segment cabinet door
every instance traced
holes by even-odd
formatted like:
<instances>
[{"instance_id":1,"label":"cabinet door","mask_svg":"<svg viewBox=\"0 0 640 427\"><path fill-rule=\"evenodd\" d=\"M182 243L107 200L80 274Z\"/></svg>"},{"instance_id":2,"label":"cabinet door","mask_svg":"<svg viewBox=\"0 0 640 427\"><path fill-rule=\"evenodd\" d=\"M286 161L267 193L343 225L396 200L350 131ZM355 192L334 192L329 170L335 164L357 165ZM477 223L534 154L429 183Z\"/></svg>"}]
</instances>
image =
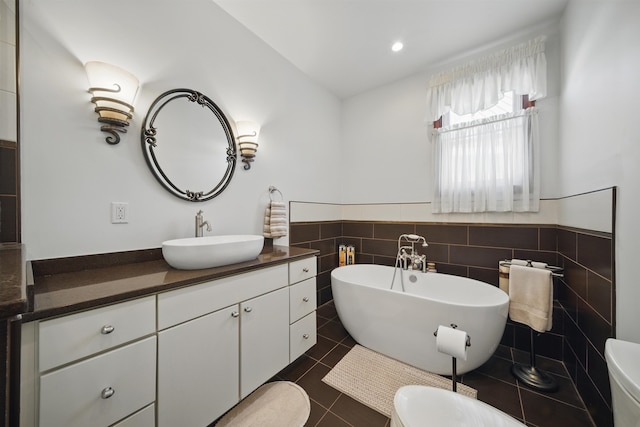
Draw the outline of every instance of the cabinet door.
<instances>
[{"instance_id":1,"label":"cabinet door","mask_svg":"<svg viewBox=\"0 0 640 427\"><path fill-rule=\"evenodd\" d=\"M239 381L239 323L238 306L235 305L160 332L158 336L158 396L157 401L158 427L195 426L206 426L212 422L239 401L238 385Z\"/></svg>"},{"instance_id":2,"label":"cabinet door","mask_svg":"<svg viewBox=\"0 0 640 427\"><path fill-rule=\"evenodd\" d=\"M240 385L241 398L245 397L254 390L286 366L289 362L289 291L287 287L241 303L241 351L240 362L241 368Z\"/></svg>"}]
</instances>

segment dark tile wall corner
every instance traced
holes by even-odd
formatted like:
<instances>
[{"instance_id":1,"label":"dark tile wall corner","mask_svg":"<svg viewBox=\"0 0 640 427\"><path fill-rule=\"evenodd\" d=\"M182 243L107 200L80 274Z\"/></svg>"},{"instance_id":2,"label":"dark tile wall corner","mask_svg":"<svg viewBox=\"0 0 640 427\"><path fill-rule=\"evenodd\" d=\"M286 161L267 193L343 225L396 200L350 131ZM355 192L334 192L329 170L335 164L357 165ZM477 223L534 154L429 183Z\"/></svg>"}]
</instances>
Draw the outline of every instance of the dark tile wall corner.
<instances>
[{"instance_id":1,"label":"dark tile wall corner","mask_svg":"<svg viewBox=\"0 0 640 427\"><path fill-rule=\"evenodd\" d=\"M330 273L338 265L338 245L349 244L356 246L356 263L394 264L399 234L410 233L424 236L429 244L426 253L429 261L433 261L440 272L472 278L498 286L497 264L499 260L515 258L536 260L565 268L564 277L554 279L554 324L552 330L536 337L536 354L563 362L597 426L612 426L611 401L607 368L604 358L604 343L609 336L615 336L615 284L613 235L552 225L497 225L348 221L290 223L290 245L319 250L317 288L319 305L332 300ZM530 331L528 327L508 321L501 344L528 352L530 348Z\"/></svg>"},{"instance_id":2,"label":"dark tile wall corner","mask_svg":"<svg viewBox=\"0 0 640 427\"><path fill-rule=\"evenodd\" d=\"M15 142L0 140L0 243L15 242L19 242L19 195L18 154L17 145Z\"/></svg>"},{"instance_id":3,"label":"dark tile wall corner","mask_svg":"<svg viewBox=\"0 0 640 427\"><path fill-rule=\"evenodd\" d=\"M558 254L560 263L565 269L564 277L559 281L557 289L557 299L562 307L564 346L564 360L570 374L591 415L598 426L613 426L610 385L604 351L604 346L607 338L615 336L615 304L614 239L612 234L558 227Z\"/></svg>"}]
</instances>

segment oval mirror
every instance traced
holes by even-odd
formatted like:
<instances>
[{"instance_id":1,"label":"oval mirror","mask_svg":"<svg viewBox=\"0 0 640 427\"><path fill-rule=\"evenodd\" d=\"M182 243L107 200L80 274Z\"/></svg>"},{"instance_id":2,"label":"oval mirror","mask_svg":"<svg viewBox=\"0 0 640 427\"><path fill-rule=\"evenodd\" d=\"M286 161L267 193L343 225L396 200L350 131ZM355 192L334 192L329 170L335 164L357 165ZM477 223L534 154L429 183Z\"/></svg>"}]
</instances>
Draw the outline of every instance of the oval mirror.
<instances>
[{"instance_id":1,"label":"oval mirror","mask_svg":"<svg viewBox=\"0 0 640 427\"><path fill-rule=\"evenodd\" d=\"M190 89L173 89L162 94L152 103L144 121L141 138L142 148L147 164L158 181L172 194L184 200L197 202L209 200L220 194L227 186L232 178L237 157L234 138L230 125L221 109L210 99L201 93Z\"/></svg>"}]
</instances>

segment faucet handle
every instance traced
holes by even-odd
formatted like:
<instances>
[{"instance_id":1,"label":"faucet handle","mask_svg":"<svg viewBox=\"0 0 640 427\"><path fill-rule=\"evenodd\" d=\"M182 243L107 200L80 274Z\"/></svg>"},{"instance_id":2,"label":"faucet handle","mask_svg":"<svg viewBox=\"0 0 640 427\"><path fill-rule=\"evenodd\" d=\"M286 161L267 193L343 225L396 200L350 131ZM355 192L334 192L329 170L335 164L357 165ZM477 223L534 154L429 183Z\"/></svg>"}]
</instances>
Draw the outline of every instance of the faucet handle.
<instances>
[{"instance_id":1,"label":"faucet handle","mask_svg":"<svg viewBox=\"0 0 640 427\"><path fill-rule=\"evenodd\" d=\"M203 213L203 211L201 210L199 210L196 215L199 216L201 216Z\"/></svg>"}]
</instances>

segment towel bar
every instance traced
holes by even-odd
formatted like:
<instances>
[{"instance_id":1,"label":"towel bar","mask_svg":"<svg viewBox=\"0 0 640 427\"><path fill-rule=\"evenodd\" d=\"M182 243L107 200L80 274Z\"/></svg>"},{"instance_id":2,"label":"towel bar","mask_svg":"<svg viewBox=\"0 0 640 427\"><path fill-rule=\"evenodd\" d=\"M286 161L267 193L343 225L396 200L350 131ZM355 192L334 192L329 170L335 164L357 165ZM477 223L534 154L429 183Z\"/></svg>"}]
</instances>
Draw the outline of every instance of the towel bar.
<instances>
[{"instance_id":1,"label":"towel bar","mask_svg":"<svg viewBox=\"0 0 640 427\"><path fill-rule=\"evenodd\" d=\"M530 331L530 365L518 363L513 364L511 370L512 375L520 381L531 388L545 392L553 392L558 390L558 384L552 376L536 367L535 332L533 328L529 327ZM550 266L546 266L545 269L550 270L553 277L564 277L563 273L564 269L562 267ZM512 263L506 259L505 261L499 261L499 266L511 267ZM533 267L531 260L526 260L528 267ZM501 278L503 277L500 271Z\"/></svg>"},{"instance_id":2,"label":"towel bar","mask_svg":"<svg viewBox=\"0 0 640 427\"><path fill-rule=\"evenodd\" d=\"M552 276L557 277L564 277L564 269L563 267L555 266L547 266L546 268L547 270L551 270ZM505 266L510 267L512 263L511 262L507 260L502 260L504 261L499 261L499 266ZM527 265L527 266L532 267L532 261L530 260L526 260L528 264Z\"/></svg>"}]
</instances>

